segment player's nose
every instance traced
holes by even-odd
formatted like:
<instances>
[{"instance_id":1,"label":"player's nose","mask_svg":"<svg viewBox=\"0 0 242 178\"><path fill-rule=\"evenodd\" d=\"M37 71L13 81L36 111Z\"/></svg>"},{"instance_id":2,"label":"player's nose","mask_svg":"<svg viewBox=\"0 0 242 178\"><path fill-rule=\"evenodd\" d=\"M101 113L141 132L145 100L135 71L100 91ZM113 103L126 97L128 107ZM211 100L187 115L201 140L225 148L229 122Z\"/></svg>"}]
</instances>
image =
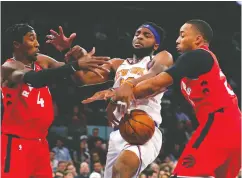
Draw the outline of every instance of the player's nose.
<instances>
[{"instance_id":1,"label":"player's nose","mask_svg":"<svg viewBox=\"0 0 242 178\"><path fill-rule=\"evenodd\" d=\"M40 46L38 41L36 39L34 46L37 48L41 47Z\"/></svg>"},{"instance_id":2,"label":"player's nose","mask_svg":"<svg viewBox=\"0 0 242 178\"><path fill-rule=\"evenodd\" d=\"M176 45L178 45L180 42L180 38L178 37L176 41Z\"/></svg>"},{"instance_id":3,"label":"player's nose","mask_svg":"<svg viewBox=\"0 0 242 178\"><path fill-rule=\"evenodd\" d=\"M143 38L143 36L141 32L137 37L138 40L142 40Z\"/></svg>"}]
</instances>

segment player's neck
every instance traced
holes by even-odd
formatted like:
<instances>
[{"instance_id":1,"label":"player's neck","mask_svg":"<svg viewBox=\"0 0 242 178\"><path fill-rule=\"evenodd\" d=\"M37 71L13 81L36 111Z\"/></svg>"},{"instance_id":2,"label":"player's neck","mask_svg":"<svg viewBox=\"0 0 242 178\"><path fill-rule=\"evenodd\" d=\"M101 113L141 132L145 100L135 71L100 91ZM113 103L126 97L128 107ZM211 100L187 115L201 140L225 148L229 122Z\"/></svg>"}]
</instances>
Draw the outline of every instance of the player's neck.
<instances>
[{"instance_id":1,"label":"player's neck","mask_svg":"<svg viewBox=\"0 0 242 178\"><path fill-rule=\"evenodd\" d=\"M197 45L195 49L199 49L203 47L207 47L208 49L209 45L209 44L205 42L203 43L202 43L198 45ZM194 50L194 49L193 48L193 50Z\"/></svg>"},{"instance_id":2,"label":"player's neck","mask_svg":"<svg viewBox=\"0 0 242 178\"><path fill-rule=\"evenodd\" d=\"M23 64L27 66L31 66L33 63L33 61L30 61L27 57L23 55L18 53L14 53L13 56L13 58L14 60L22 62Z\"/></svg>"},{"instance_id":3,"label":"player's neck","mask_svg":"<svg viewBox=\"0 0 242 178\"><path fill-rule=\"evenodd\" d=\"M136 60L142 60L144 57L148 56L152 56L154 52L149 53L151 54L145 54L141 55L133 54L133 59Z\"/></svg>"}]
</instances>

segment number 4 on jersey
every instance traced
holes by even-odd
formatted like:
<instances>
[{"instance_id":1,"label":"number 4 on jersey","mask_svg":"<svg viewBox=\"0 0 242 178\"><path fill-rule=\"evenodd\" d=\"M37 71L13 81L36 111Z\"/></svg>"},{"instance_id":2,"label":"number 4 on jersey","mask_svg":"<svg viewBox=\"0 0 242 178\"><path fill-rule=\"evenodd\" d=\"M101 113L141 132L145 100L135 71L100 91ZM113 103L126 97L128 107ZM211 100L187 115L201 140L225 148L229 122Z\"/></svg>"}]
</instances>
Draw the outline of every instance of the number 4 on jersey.
<instances>
[{"instance_id":1,"label":"number 4 on jersey","mask_svg":"<svg viewBox=\"0 0 242 178\"><path fill-rule=\"evenodd\" d=\"M40 104L42 108L43 106L44 108L44 102L43 98L40 98L40 92L38 93L37 104Z\"/></svg>"}]
</instances>

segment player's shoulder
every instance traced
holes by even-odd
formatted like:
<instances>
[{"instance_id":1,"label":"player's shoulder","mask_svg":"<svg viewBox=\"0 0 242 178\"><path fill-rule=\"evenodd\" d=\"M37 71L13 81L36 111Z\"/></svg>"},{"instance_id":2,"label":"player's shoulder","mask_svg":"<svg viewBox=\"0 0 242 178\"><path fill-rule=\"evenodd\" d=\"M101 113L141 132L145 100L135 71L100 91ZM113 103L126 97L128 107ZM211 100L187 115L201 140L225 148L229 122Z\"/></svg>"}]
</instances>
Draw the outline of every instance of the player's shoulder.
<instances>
[{"instance_id":1,"label":"player's shoulder","mask_svg":"<svg viewBox=\"0 0 242 178\"><path fill-rule=\"evenodd\" d=\"M207 68L211 68L214 62L214 60L212 56L208 51L201 49L197 49L195 50L189 51L184 53L178 58L177 63L182 63L184 65L190 66L194 68L196 65L200 70L202 67ZM206 70L207 72L207 69Z\"/></svg>"},{"instance_id":2,"label":"player's shoulder","mask_svg":"<svg viewBox=\"0 0 242 178\"><path fill-rule=\"evenodd\" d=\"M2 68L6 69L7 70L23 70L25 67L23 63L19 61L13 60L7 60L6 63L5 61L3 65L2 63Z\"/></svg>"},{"instance_id":3,"label":"player's shoulder","mask_svg":"<svg viewBox=\"0 0 242 178\"><path fill-rule=\"evenodd\" d=\"M42 67L44 69L50 68L49 67L52 62L56 62L57 61L53 58L47 55L39 53L37 57L36 63Z\"/></svg>"},{"instance_id":4,"label":"player's shoulder","mask_svg":"<svg viewBox=\"0 0 242 178\"><path fill-rule=\"evenodd\" d=\"M193 57L191 58L197 57L195 58L199 57L206 58L208 57L209 58L213 56L207 51L202 49L195 49L197 50L192 50L184 53L179 57L184 58L188 58Z\"/></svg>"},{"instance_id":5,"label":"player's shoulder","mask_svg":"<svg viewBox=\"0 0 242 178\"><path fill-rule=\"evenodd\" d=\"M164 65L164 64L168 66L171 66L173 63L173 58L172 54L165 50L162 51L158 53L154 56L153 60L158 62Z\"/></svg>"},{"instance_id":6,"label":"player's shoulder","mask_svg":"<svg viewBox=\"0 0 242 178\"><path fill-rule=\"evenodd\" d=\"M166 57L172 58L172 54L170 53L166 50L163 50L161 51L155 55L157 56L158 55Z\"/></svg>"}]
</instances>

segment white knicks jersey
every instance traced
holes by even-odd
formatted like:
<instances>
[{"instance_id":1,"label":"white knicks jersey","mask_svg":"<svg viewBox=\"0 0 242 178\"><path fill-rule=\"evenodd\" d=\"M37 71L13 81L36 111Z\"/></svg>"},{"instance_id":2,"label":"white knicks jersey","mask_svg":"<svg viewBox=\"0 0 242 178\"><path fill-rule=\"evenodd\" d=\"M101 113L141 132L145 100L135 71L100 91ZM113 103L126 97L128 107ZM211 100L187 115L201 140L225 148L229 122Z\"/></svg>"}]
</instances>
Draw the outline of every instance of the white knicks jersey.
<instances>
[{"instance_id":1,"label":"white knicks jersey","mask_svg":"<svg viewBox=\"0 0 242 178\"><path fill-rule=\"evenodd\" d=\"M151 61L150 56L147 56L137 63L133 64L131 64L126 60L120 65L116 72L115 79L114 88L118 87L124 83L124 81L126 81L138 78L142 76L148 72L148 65ZM135 109L139 109L144 111L151 116L154 121L159 125L161 124L162 120L160 112L161 112L161 98L163 97L164 93L165 92L163 92L149 98L141 99L137 99L136 102L136 108L133 102L132 101L129 109L131 110ZM119 121L122 117L121 114L115 109L114 114Z\"/></svg>"}]
</instances>

